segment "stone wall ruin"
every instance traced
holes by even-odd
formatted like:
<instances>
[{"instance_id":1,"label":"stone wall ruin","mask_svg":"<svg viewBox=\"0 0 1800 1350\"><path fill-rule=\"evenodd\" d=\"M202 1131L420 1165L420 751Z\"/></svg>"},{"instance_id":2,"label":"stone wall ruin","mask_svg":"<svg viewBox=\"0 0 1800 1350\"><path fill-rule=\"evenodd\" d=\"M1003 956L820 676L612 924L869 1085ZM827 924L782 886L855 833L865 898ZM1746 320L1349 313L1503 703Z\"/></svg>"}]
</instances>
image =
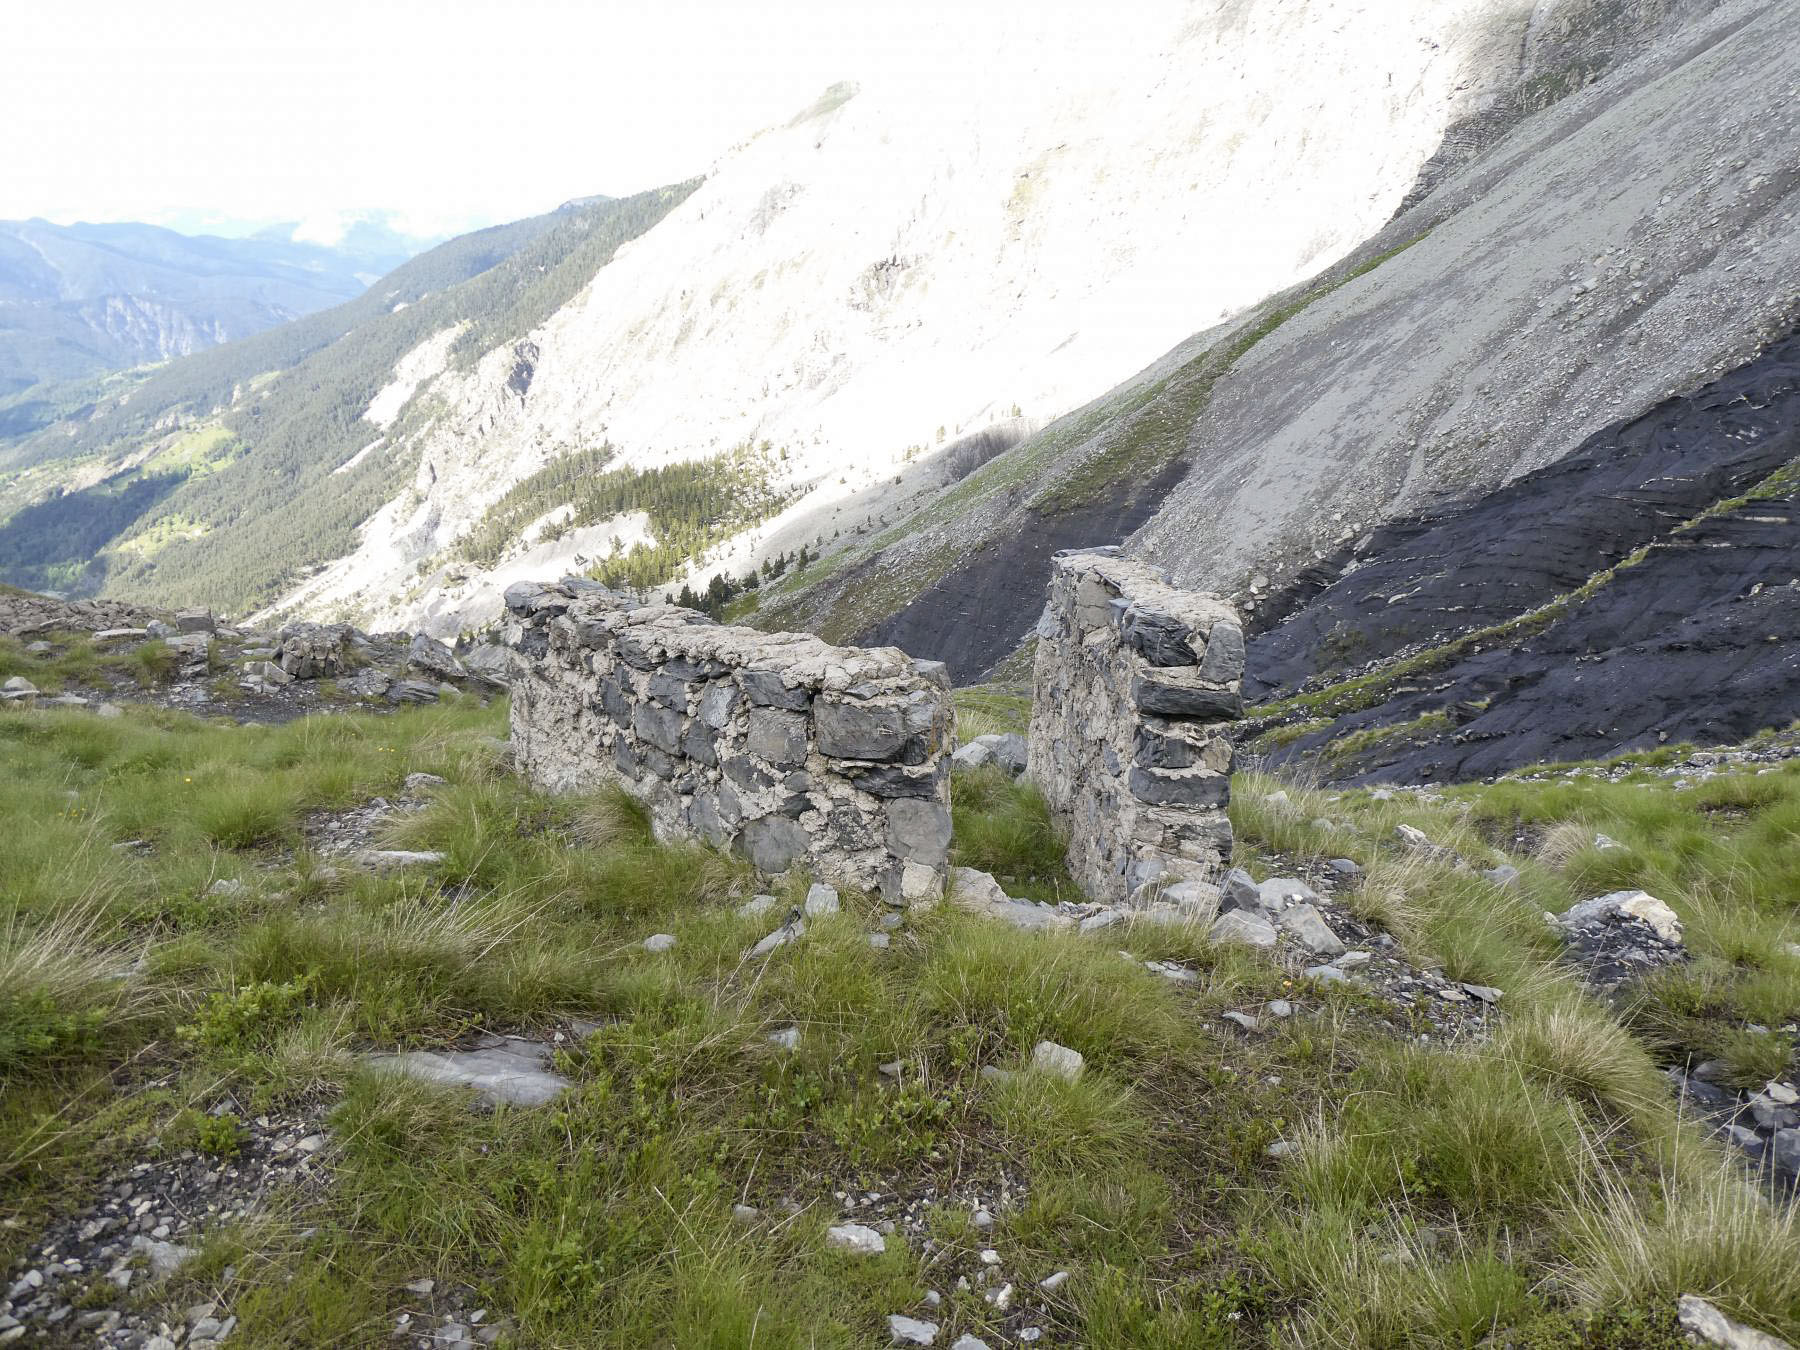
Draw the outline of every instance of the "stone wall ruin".
<instances>
[{"instance_id":1,"label":"stone wall ruin","mask_svg":"<svg viewBox=\"0 0 1800 1350\"><path fill-rule=\"evenodd\" d=\"M816 637L718 625L698 612L667 605L631 607L595 583L567 581L552 586L523 582L507 589L504 641L514 654L511 714L514 761L529 778L550 791L581 791L616 782L648 807L659 836L695 837L734 851L768 874L800 867L838 885L879 891L893 904L932 900L943 892L951 830L948 785L953 736L948 673L939 663L915 661L896 648L854 649L833 646Z\"/></svg>"},{"instance_id":2,"label":"stone wall ruin","mask_svg":"<svg viewBox=\"0 0 1800 1350\"><path fill-rule=\"evenodd\" d=\"M1111 904L1147 902L1168 885L1216 879L1228 866L1233 836L1226 811L1233 755L1228 725L1242 713L1241 683L1245 654L1241 622L1233 608L1213 595L1174 589L1159 568L1124 558L1116 547L1055 554L1035 662L1029 769L1069 837L1069 864L1074 878L1093 898Z\"/></svg>"}]
</instances>

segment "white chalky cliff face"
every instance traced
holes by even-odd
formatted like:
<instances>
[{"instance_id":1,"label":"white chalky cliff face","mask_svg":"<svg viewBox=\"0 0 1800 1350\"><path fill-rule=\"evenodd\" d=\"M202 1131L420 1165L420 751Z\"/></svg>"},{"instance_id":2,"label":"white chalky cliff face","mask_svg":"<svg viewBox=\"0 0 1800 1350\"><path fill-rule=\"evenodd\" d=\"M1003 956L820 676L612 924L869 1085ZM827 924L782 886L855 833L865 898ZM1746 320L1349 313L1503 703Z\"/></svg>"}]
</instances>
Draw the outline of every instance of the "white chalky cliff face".
<instances>
[{"instance_id":1,"label":"white chalky cliff face","mask_svg":"<svg viewBox=\"0 0 1800 1350\"><path fill-rule=\"evenodd\" d=\"M497 616L499 587L468 580L450 597L418 584L418 564L448 548L506 488L561 454L610 441L627 467L716 454L747 441L783 449L776 471L809 493L803 511L882 482L910 457L1014 414L1046 420L1114 386L1181 339L1320 269L1379 228L1400 203L1453 120L1481 106L1535 8L1521 0L1311 0L1299 4L1142 2L1122 9L1049 5L1010 29L946 34L947 51L919 64L950 76L840 88L790 125L766 132L722 159L696 194L618 257L524 343L505 343L468 372L437 373L421 358L393 378L436 411L410 434L421 453L417 482L368 522L359 548L286 598L286 609L356 613L374 624L429 622L437 631Z\"/></svg>"}]
</instances>

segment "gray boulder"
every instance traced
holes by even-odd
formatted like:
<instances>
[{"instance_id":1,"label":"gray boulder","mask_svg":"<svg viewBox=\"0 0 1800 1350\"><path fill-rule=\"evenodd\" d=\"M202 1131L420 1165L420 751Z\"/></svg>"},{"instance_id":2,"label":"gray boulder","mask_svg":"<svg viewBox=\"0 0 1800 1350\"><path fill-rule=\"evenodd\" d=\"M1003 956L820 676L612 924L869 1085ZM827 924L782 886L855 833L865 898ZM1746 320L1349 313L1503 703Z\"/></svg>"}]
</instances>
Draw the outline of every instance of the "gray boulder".
<instances>
[{"instance_id":1,"label":"gray boulder","mask_svg":"<svg viewBox=\"0 0 1800 1350\"><path fill-rule=\"evenodd\" d=\"M1260 948L1270 948L1276 944L1277 934L1273 925L1259 913L1242 910L1230 910L1216 916L1208 932L1213 942L1236 942Z\"/></svg>"},{"instance_id":2,"label":"gray boulder","mask_svg":"<svg viewBox=\"0 0 1800 1350\"><path fill-rule=\"evenodd\" d=\"M929 1346L934 1342L939 1332L938 1324L919 1320L897 1314L888 1316L890 1339L895 1346Z\"/></svg>"},{"instance_id":3,"label":"gray boulder","mask_svg":"<svg viewBox=\"0 0 1800 1350\"><path fill-rule=\"evenodd\" d=\"M1263 909L1261 888L1246 871L1240 868L1232 868L1225 876L1220 885L1222 910L1242 910L1260 914Z\"/></svg>"},{"instance_id":4,"label":"gray boulder","mask_svg":"<svg viewBox=\"0 0 1800 1350\"><path fill-rule=\"evenodd\" d=\"M416 1052L368 1057L371 1067L429 1081L471 1087L486 1103L540 1106L558 1098L569 1086L568 1081L548 1069L552 1056L551 1047L513 1037L488 1036L477 1050L462 1052Z\"/></svg>"},{"instance_id":5,"label":"gray boulder","mask_svg":"<svg viewBox=\"0 0 1800 1350\"><path fill-rule=\"evenodd\" d=\"M469 677L493 688L505 688L510 686L512 675L512 653L504 646L493 643L484 643L473 648L463 660L463 665Z\"/></svg>"},{"instance_id":6,"label":"gray boulder","mask_svg":"<svg viewBox=\"0 0 1800 1350\"><path fill-rule=\"evenodd\" d=\"M1679 1325L1698 1340L1725 1350L1794 1350L1787 1342L1734 1321L1705 1299L1692 1295L1682 1295L1678 1302L1677 1313Z\"/></svg>"},{"instance_id":7,"label":"gray boulder","mask_svg":"<svg viewBox=\"0 0 1800 1350\"><path fill-rule=\"evenodd\" d=\"M845 1224L828 1227L825 1240L827 1247L860 1255L882 1254L886 1248L885 1240L879 1232L864 1225L856 1224Z\"/></svg>"},{"instance_id":8,"label":"gray boulder","mask_svg":"<svg viewBox=\"0 0 1800 1350\"><path fill-rule=\"evenodd\" d=\"M1322 956L1338 956L1347 950L1313 904L1301 903L1290 907L1281 914L1278 921L1281 927L1290 933L1305 947L1314 954Z\"/></svg>"},{"instance_id":9,"label":"gray boulder","mask_svg":"<svg viewBox=\"0 0 1800 1350\"><path fill-rule=\"evenodd\" d=\"M1272 913L1279 912L1291 905L1316 903L1321 897L1306 883L1297 879L1276 877L1266 880L1259 886L1259 896L1262 907Z\"/></svg>"},{"instance_id":10,"label":"gray boulder","mask_svg":"<svg viewBox=\"0 0 1800 1350\"><path fill-rule=\"evenodd\" d=\"M977 769L989 763L993 759L992 751L978 739L960 747L952 754L952 762L955 769L967 771Z\"/></svg>"},{"instance_id":11,"label":"gray boulder","mask_svg":"<svg viewBox=\"0 0 1800 1350\"><path fill-rule=\"evenodd\" d=\"M1028 766L1029 748L1026 737L1015 733L979 736L974 743L986 748L992 761L1004 769L1015 778L1026 772Z\"/></svg>"},{"instance_id":12,"label":"gray boulder","mask_svg":"<svg viewBox=\"0 0 1800 1350\"><path fill-rule=\"evenodd\" d=\"M1031 1066L1034 1070L1074 1082L1082 1075L1085 1065L1084 1057L1073 1049L1048 1040L1041 1040L1034 1047Z\"/></svg>"}]
</instances>

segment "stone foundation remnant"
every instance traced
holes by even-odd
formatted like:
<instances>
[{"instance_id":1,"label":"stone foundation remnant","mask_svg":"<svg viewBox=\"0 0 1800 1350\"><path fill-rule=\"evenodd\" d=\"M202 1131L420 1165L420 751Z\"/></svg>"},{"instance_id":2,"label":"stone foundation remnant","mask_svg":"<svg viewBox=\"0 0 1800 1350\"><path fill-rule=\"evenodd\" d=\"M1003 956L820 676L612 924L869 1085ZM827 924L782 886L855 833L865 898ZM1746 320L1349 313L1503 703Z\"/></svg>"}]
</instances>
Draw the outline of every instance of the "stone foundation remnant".
<instances>
[{"instance_id":1,"label":"stone foundation remnant","mask_svg":"<svg viewBox=\"0 0 1800 1350\"><path fill-rule=\"evenodd\" d=\"M1048 606L1039 631L1029 743L1030 771L1069 837L1068 859L1073 877L1094 899L1108 903L1145 902L1168 885L1214 881L1227 868L1233 836L1226 811L1233 754L1229 725L1242 714L1241 682L1246 653L1241 622L1234 609L1214 595L1175 589L1160 568L1125 558L1117 547L1062 552L1053 557Z\"/></svg>"},{"instance_id":2,"label":"stone foundation remnant","mask_svg":"<svg viewBox=\"0 0 1800 1350\"><path fill-rule=\"evenodd\" d=\"M802 867L837 885L879 891L893 904L933 900L943 892L951 832L948 790L953 727L947 670L939 663L914 660L896 648L843 649L813 636L722 626L694 611L666 605L632 607L594 583L567 581L552 586L525 582L507 588L505 640L513 655L511 719L515 763L531 780L552 791L581 791L616 782L649 807L659 837L695 837L734 850L766 874Z\"/></svg>"}]
</instances>

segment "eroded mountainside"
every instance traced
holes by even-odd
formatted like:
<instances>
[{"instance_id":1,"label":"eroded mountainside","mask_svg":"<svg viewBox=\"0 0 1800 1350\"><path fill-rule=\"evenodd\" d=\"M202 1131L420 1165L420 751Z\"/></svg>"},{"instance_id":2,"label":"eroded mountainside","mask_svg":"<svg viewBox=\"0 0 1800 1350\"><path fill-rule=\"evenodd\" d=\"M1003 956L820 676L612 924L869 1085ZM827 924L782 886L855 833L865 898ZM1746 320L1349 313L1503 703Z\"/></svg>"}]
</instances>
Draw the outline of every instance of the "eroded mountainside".
<instances>
[{"instance_id":1,"label":"eroded mountainside","mask_svg":"<svg viewBox=\"0 0 1800 1350\"><path fill-rule=\"evenodd\" d=\"M971 62L1005 36L1017 71L925 110L917 90L846 85L722 159L706 182L598 204L445 246L332 317L176 364L155 381L7 452L0 562L19 581L455 633L493 621L507 583L574 570L643 589L763 571L756 623L903 646L975 681L1021 654L1036 621L1046 557L1058 548L1114 541L1297 635L1333 630L1300 670L1267 639L1270 693L1513 620L1647 546L1660 567L1669 532L1777 472L1786 401L1771 402L1754 451L1708 432L1683 438L1678 491L1655 487L1656 465L1615 461L1546 483L1569 496L1512 546L1557 560L1526 586L1487 558L1479 606L1423 589L1393 644L1304 607L1341 568L1416 564L1392 543L1467 507L1483 523L1511 491L1684 393L1781 367L1777 344L1800 324L1799 14L1770 0L1445 1L1356 11L1172 3L1096 26L1085 46L1061 28L969 36ZM1539 678L1574 650L1544 648L1545 670L1484 668L1453 716L1502 718L1494 683ZM1711 704L1691 695L1589 751L1660 733L1705 735ZM1736 576L1778 572L1784 555L1764 505L1754 563L1713 566L1720 598ZM1416 764L1418 772L1471 772L1514 753L1489 746ZM1432 702L1397 704L1374 721L1436 724L1453 714ZM1561 733L1537 718L1538 738L1505 732L1519 754L1545 753ZM1663 504L1615 519L1615 490ZM1587 624L1632 589L1616 584L1582 611ZM1720 509L1680 543L1736 528ZM1647 617L1614 647L1650 640Z\"/></svg>"},{"instance_id":2,"label":"eroded mountainside","mask_svg":"<svg viewBox=\"0 0 1800 1350\"><path fill-rule=\"evenodd\" d=\"M375 420L383 431L381 485L349 493L356 519L339 522L338 480L258 460L265 437L240 427L247 488L277 477L292 514L330 527L287 538L280 513L157 505L114 544L110 587L183 599L203 579L217 601L455 629L492 620L505 582L645 550L627 570L642 585L674 580L696 543L698 582L898 514L988 449L1013 444L1138 370L1182 338L1320 270L1368 239L1466 135L1471 117L1498 125L1556 97L1709 3L1482 0L1282 6L1161 0L1121 16L1053 7L1010 27L975 14L941 55L953 79L837 86L799 116L723 157L696 193L614 258L594 257L553 306L504 326L454 333L451 312L356 372L364 400L319 435L340 467L365 445L338 433ZM695 531L692 514L643 478L677 465L726 466L757 504L719 531ZM573 500L561 467L582 458L626 490ZM201 578L194 560L248 550L268 559L258 575ZM1102 465L1106 493L1155 479Z\"/></svg>"},{"instance_id":3,"label":"eroded mountainside","mask_svg":"<svg viewBox=\"0 0 1800 1350\"><path fill-rule=\"evenodd\" d=\"M1706 421L1652 452L1548 481L1558 510L1520 515L1514 547L1545 564L1529 587L1460 541L1438 558L1441 585L1406 610L1423 629L1404 641L1437 640L1523 613L1766 477L1792 458L1793 405L1779 390L1792 355L1778 344L1800 319L1800 129L1790 92L1800 74L1800 15L1787 5L1743 4L1715 9L1651 44L1626 66L1517 126L1323 277L1179 347L1128 385L1022 443L814 569L770 606L764 620L889 641L950 662L959 681L979 678L1029 639L1037 614L1026 584L1050 549L1126 537L1128 550L1167 566L1179 582L1231 592L1251 611L1287 618L1296 652L1316 639L1294 582L1340 551L1366 557L1396 535L1385 525L1439 516L1579 453L1589 439L1625 427L1683 390L1702 391L1670 415ZM1357 669L1383 651L1360 634L1339 634L1293 672L1270 646L1269 684ZM1618 736L1570 743L1588 754L1660 732L1704 734L1706 703L1638 719L1586 718ZM1763 506L1753 525L1776 538L1717 568L1715 599L1781 572L1786 540ZM1693 670L1664 659L1636 676L1675 696ZM1735 529L1728 511L1653 552L1659 567L1675 547ZM1442 756L1435 772L1479 770L1481 755ZM1782 718L1751 701L1716 730L1728 735L1744 717ZM1607 496L1624 486L1644 497L1636 518ZM1541 756L1557 738L1525 737L1518 754ZM1497 656L1486 680L1525 674ZM1645 616L1628 641L1648 640L1658 623ZM1757 678L1780 683L1779 663Z\"/></svg>"},{"instance_id":4,"label":"eroded mountainside","mask_svg":"<svg viewBox=\"0 0 1800 1350\"><path fill-rule=\"evenodd\" d=\"M1260 747L1283 759L1322 753L1339 776L1419 780L1481 776L1544 760L1589 759L1674 741L1727 742L1800 718L1800 337L1789 337L1743 369L1590 439L1575 455L1447 512L1382 528L1305 575L1265 609L1265 621L1288 615L1251 639L1253 684L1275 697Z\"/></svg>"}]
</instances>

